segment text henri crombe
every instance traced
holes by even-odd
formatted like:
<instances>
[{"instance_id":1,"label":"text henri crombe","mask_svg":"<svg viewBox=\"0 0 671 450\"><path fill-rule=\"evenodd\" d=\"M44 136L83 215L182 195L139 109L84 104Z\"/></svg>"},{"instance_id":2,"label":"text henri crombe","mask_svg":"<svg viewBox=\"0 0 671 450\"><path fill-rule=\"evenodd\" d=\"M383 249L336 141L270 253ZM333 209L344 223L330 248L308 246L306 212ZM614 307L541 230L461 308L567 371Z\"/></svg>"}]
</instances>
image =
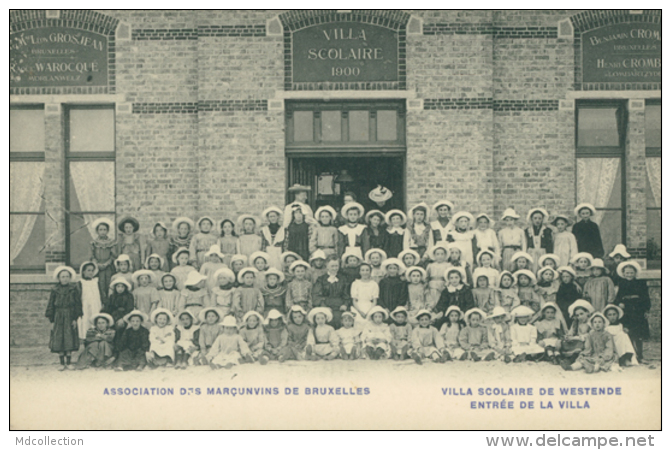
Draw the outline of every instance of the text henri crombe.
<instances>
[{"instance_id":1,"label":"text henri crombe","mask_svg":"<svg viewBox=\"0 0 671 450\"><path fill-rule=\"evenodd\" d=\"M250 396L269 395L297 395L328 396L332 395L341 396L355 396L370 395L370 388L366 387L307 387L303 388L293 387L277 388L279 387L256 388L216 387L209 387L204 390L200 388L179 388L178 395L200 395L205 392L208 395ZM140 388L136 387L132 388L128 387L124 388L105 388L102 395L119 396L164 396L175 395L175 388L148 388L144 387Z\"/></svg>"},{"instance_id":2,"label":"text henri crombe","mask_svg":"<svg viewBox=\"0 0 671 450\"><path fill-rule=\"evenodd\" d=\"M16 437L16 445L20 445L47 446L83 446L84 444L83 439L61 438L49 438L49 436L42 437L38 438L32 438L30 436L26 437Z\"/></svg>"}]
</instances>

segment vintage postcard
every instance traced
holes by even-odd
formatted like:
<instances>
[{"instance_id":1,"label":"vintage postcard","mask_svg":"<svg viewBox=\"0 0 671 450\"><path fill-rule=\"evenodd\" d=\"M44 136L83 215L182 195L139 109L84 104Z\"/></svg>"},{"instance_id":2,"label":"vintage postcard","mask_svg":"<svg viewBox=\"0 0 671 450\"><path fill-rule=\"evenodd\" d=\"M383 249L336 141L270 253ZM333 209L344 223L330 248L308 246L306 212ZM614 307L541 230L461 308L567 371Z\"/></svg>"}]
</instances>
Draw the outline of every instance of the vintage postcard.
<instances>
[{"instance_id":1,"label":"vintage postcard","mask_svg":"<svg viewBox=\"0 0 671 450\"><path fill-rule=\"evenodd\" d=\"M14 10L10 11L10 244L9 358L11 430L389 429L511 430L661 430L661 105L661 10Z\"/></svg>"}]
</instances>

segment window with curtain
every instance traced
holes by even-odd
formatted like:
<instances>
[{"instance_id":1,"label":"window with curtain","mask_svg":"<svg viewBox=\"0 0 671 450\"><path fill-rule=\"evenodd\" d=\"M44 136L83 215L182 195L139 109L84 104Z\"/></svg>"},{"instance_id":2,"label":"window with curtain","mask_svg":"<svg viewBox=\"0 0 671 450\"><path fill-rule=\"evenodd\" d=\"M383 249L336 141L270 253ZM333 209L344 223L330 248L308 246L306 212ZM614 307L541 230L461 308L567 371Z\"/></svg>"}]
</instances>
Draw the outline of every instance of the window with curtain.
<instances>
[{"instance_id":1,"label":"window with curtain","mask_svg":"<svg viewBox=\"0 0 671 450\"><path fill-rule=\"evenodd\" d=\"M10 106L10 261L11 272L22 271L32 271L37 272L45 270L45 229L44 178L45 164L44 160L45 138L44 105L30 105L28 106Z\"/></svg>"},{"instance_id":2,"label":"window with curtain","mask_svg":"<svg viewBox=\"0 0 671 450\"><path fill-rule=\"evenodd\" d=\"M661 100L650 100L646 102L645 117L646 166L647 175L646 192L647 226L647 259L649 268L661 269L661 239L662 235L661 186L662 169L661 128Z\"/></svg>"},{"instance_id":3,"label":"window with curtain","mask_svg":"<svg viewBox=\"0 0 671 450\"><path fill-rule=\"evenodd\" d=\"M114 106L71 106L66 109L66 160L67 176L66 195L67 201L66 244L67 252L66 257L69 264L76 268L90 257L90 244L96 235L91 223L100 217L106 217L115 222L115 123ZM110 230L110 237L115 237L115 230Z\"/></svg>"},{"instance_id":4,"label":"window with curtain","mask_svg":"<svg viewBox=\"0 0 671 450\"><path fill-rule=\"evenodd\" d=\"M593 219L600 227L605 252L610 253L616 244L625 243L624 188L624 155L627 120L626 105L622 102L586 102L577 104L576 149L577 166L576 183L577 203L592 203L598 211Z\"/></svg>"}]
</instances>

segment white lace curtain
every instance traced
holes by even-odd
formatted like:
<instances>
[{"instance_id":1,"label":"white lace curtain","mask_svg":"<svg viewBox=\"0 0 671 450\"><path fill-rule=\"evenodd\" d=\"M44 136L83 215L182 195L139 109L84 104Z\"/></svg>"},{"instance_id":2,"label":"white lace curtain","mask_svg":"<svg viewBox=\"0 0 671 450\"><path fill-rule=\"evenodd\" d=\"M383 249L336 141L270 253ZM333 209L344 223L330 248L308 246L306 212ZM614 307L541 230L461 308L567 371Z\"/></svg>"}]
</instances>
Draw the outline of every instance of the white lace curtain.
<instances>
[{"instance_id":1,"label":"white lace curtain","mask_svg":"<svg viewBox=\"0 0 671 450\"><path fill-rule=\"evenodd\" d=\"M72 162L70 165L70 173L81 211L115 211L115 201L114 197L115 191L114 166L114 162ZM96 215L84 214L83 216L89 232L92 238L95 238L96 234L93 228L93 222L101 215ZM110 232L110 238L114 233L113 228Z\"/></svg>"},{"instance_id":2,"label":"white lace curtain","mask_svg":"<svg viewBox=\"0 0 671 450\"><path fill-rule=\"evenodd\" d=\"M44 174L45 164L41 162L19 162L10 164L10 211L23 212L38 212L41 204L44 190ZM32 214L10 214L10 265L13 265L15 260L20 254L27 242L34 228L38 215Z\"/></svg>"},{"instance_id":3,"label":"white lace curtain","mask_svg":"<svg viewBox=\"0 0 671 450\"><path fill-rule=\"evenodd\" d=\"M598 208L603 208L608 206L620 166L620 158L577 158L577 191L578 203L588 202ZM600 224L604 215L604 211L598 211L593 221Z\"/></svg>"}]
</instances>

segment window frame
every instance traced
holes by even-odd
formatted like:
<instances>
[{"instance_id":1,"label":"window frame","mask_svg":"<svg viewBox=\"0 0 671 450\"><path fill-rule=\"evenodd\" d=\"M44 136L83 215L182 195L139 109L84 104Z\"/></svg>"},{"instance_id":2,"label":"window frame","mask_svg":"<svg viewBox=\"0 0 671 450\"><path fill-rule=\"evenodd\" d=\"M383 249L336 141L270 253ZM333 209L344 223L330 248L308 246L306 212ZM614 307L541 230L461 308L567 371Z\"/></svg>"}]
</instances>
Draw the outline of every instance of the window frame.
<instances>
[{"instance_id":1,"label":"window frame","mask_svg":"<svg viewBox=\"0 0 671 450\"><path fill-rule=\"evenodd\" d=\"M96 215L112 215L114 218L113 222L116 223L116 201L115 202L115 211L71 211L70 202L70 185L71 181L70 162L110 162L114 163L114 179L116 180L116 117L115 104L63 104L63 121L65 152L64 162L65 187L64 185L65 208L66 212L65 217L65 256L66 264L71 265L71 216ZM71 134L70 125L70 115L72 110L112 110L113 114L112 124L113 128L114 144L114 152L74 152L70 151L70 138ZM116 181L114 189L114 198L116 199Z\"/></svg>"},{"instance_id":2,"label":"window frame","mask_svg":"<svg viewBox=\"0 0 671 450\"><path fill-rule=\"evenodd\" d=\"M46 135L43 143L45 150L41 152L10 152L9 157L10 163L37 162L41 162L45 164L46 142ZM46 268L46 257L45 264L41 265L23 266L16 267L10 265L10 273L30 273L45 272ZM10 104L10 110L41 110L46 117L45 103L35 103L33 104ZM46 219L46 207L41 211L10 211L9 215L33 215L42 216ZM45 234L45 243L46 241L46 232Z\"/></svg>"},{"instance_id":3,"label":"window frame","mask_svg":"<svg viewBox=\"0 0 671 450\"><path fill-rule=\"evenodd\" d=\"M645 154L645 158L662 158L662 147L648 147L646 141ZM646 252L646 260L649 267L657 268L661 269L661 257L659 260L655 259L647 259L647 250ZM657 98L653 99L646 99L645 104L646 108L649 105L657 105L662 106L661 98ZM659 211L661 215L662 207L652 207L648 206L648 200L646 197L646 220L648 215L649 211ZM646 231L646 250L647 248L648 236ZM646 178L648 175L646 172ZM661 241L660 244L661 247Z\"/></svg>"},{"instance_id":4,"label":"window frame","mask_svg":"<svg viewBox=\"0 0 671 450\"><path fill-rule=\"evenodd\" d=\"M603 208L595 206L598 211L620 211L621 215L621 231L620 242L626 242L627 232L627 220L626 213L627 209L626 194L626 143L628 124L628 112L626 100L601 100L588 99L576 101L575 107L575 158L585 158L589 159L602 158L620 158L620 170L621 184L620 189L621 199L619 208ZM579 138L579 130L580 108L600 109L613 108L618 108L622 115L618 120L618 128L619 146L584 147L578 146ZM576 204L579 202L577 188L574 196ZM575 174L576 186L578 177L576 164ZM607 251L610 249L603 249Z\"/></svg>"}]
</instances>

